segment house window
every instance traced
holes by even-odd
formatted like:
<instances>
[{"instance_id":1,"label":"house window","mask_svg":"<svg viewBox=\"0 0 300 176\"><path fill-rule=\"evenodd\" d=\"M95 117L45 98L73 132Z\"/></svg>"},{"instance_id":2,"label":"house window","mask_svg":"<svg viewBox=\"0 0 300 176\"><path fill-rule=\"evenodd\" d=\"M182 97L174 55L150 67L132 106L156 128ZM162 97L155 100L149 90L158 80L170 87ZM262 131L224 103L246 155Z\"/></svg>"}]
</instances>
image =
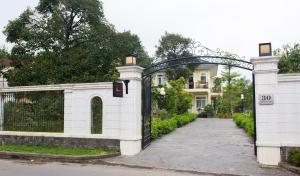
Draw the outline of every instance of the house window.
<instances>
[{"instance_id":1,"label":"house window","mask_svg":"<svg viewBox=\"0 0 300 176\"><path fill-rule=\"evenodd\" d=\"M97 97L93 97L91 101L91 134L102 134L102 124L103 112L102 114L103 108L102 99L100 97L96 96Z\"/></svg>"},{"instance_id":2,"label":"house window","mask_svg":"<svg viewBox=\"0 0 300 176\"><path fill-rule=\"evenodd\" d=\"M189 89L193 89L194 87L194 83L192 75L190 78L189 76Z\"/></svg>"},{"instance_id":3,"label":"house window","mask_svg":"<svg viewBox=\"0 0 300 176\"><path fill-rule=\"evenodd\" d=\"M200 108L204 108L206 105L206 97L196 97L196 105L197 109Z\"/></svg>"},{"instance_id":4,"label":"house window","mask_svg":"<svg viewBox=\"0 0 300 176\"><path fill-rule=\"evenodd\" d=\"M206 79L206 73L201 73L201 78L200 76L201 84L205 84L207 82Z\"/></svg>"},{"instance_id":5,"label":"house window","mask_svg":"<svg viewBox=\"0 0 300 176\"><path fill-rule=\"evenodd\" d=\"M164 85L165 83L164 75L158 75L158 85Z\"/></svg>"}]
</instances>

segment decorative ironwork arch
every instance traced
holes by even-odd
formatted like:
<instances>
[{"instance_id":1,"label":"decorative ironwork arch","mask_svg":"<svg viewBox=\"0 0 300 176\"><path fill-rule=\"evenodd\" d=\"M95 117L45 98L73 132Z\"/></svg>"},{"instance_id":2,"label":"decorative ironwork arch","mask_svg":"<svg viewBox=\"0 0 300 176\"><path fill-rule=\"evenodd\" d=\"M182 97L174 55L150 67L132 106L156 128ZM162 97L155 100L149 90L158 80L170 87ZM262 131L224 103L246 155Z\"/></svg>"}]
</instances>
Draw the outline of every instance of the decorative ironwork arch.
<instances>
[{"instance_id":1,"label":"decorative ironwork arch","mask_svg":"<svg viewBox=\"0 0 300 176\"><path fill-rule=\"evenodd\" d=\"M149 76L154 73L165 69L181 65L198 64L209 64L226 65L234 67L236 67L244 69L251 71L253 70L253 66L251 62L246 61L232 58L228 57L214 56L190 56L192 57L188 57L172 59L156 63L151 65L143 71L143 77L145 77Z\"/></svg>"},{"instance_id":2,"label":"decorative ironwork arch","mask_svg":"<svg viewBox=\"0 0 300 176\"><path fill-rule=\"evenodd\" d=\"M209 64L226 65L239 68L244 69L251 71L253 70L253 66L251 62L245 60L245 57L241 57L238 55L222 51L220 49L212 50L202 45L201 44L201 43L196 42L192 44L186 52L188 56L186 57L177 58L171 59L166 59L163 61L155 63L151 65L143 71L143 77L147 77L156 72L162 70L181 65L198 64Z\"/></svg>"}]
</instances>

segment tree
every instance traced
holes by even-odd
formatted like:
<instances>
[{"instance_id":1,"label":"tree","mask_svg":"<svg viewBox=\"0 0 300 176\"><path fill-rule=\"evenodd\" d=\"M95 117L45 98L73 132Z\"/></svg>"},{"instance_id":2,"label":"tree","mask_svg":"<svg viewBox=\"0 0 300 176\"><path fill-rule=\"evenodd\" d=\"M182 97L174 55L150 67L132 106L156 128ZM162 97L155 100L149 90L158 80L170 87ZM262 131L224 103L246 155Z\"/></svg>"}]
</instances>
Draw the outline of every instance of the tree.
<instances>
[{"instance_id":1,"label":"tree","mask_svg":"<svg viewBox=\"0 0 300 176\"><path fill-rule=\"evenodd\" d=\"M152 89L152 98L153 102L157 103L158 107L160 110L165 109L168 113L173 114L171 113L181 114L185 113L191 108L192 104L192 96L191 94L184 91L183 92L183 87L184 87L186 80L182 77L177 80L173 80L168 82L169 84L161 88L156 88ZM160 94L162 88L165 92L165 95Z\"/></svg>"},{"instance_id":2,"label":"tree","mask_svg":"<svg viewBox=\"0 0 300 176\"><path fill-rule=\"evenodd\" d=\"M9 54L5 48L0 48L0 59L2 59L9 56Z\"/></svg>"},{"instance_id":3,"label":"tree","mask_svg":"<svg viewBox=\"0 0 300 176\"><path fill-rule=\"evenodd\" d=\"M221 78L223 83L225 83L225 85L223 88L223 96L217 98L217 108L218 112L229 113L238 112L243 110L243 106L246 107L251 110L252 108L253 102L252 104L253 99L252 90L253 90L251 82L243 77L239 74L235 72L229 73L229 71L223 71L221 74ZM244 96L244 100L241 99L241 94L245 95Z\"/></svg>"},{"instance_id":4,"label":"tree","mask_svg":"<svg viewBox=\"0 0 300 176\"><path fill-rule=\"evenodd\" d=\"M4 74L2 72L3 68L7 66L7 62L9 62L8 60L10 56L9 55L8 50L7 52L6 48L2 47L4 48L0 48L0 71L1 69L0 74Z\"/></svg>"},{"instance_id":5,"label":"tree","mask_svg":"<svg viewBox=\"0 0 300 176\"><path fill-rule=\"evenodd\" d=\"M192 56L192 52L191 54L190 49L192 47L193 41L192 39L181 36L183 35L171 33L166 32L161 38L159 41L159 45L155 47L157 48L156 53L156 57L160 59L161 61L170 60L178 58L180 58ZM169 80L176 80L180 78L181 77L188 78L192 72L193 68L194 67L188 66L190 67L182 66L178 66L173 68L167 69L167 75Z\"/></svg>"},{"instance_id":6,"label":"tree","mask_svg":"<svg viewBox=\"0 0 300 176\"><path fill-rule=\"evenodd\" d=\"M85 82L109 81L113 80L116 76L115 66L120 65L124 57L129 53L136 53L141 59L139 65L147 66L151 61L147 53L145 52L138 36L128 31L120 33L116 31L112 25L105 19L103 11L102 3L97 0L41 0L35 9L27 9L16 19L9 22L4 31L8 41L14 44L11 53L11 58L15 69L9 72L5 75L8 79L9 85L26 85L47 84L62 83Z\"/></svg>"},{"instance_id":7,"label":"tree","mask_svg":"<svg viewBox=\"0 0 300 176\"><path fill-rule=\"evenodd\" d=\"M293 46L289 45L285 45L280 49L275 50L274 53L275 55L279 55L281 57L279 63L278 62L279 73L291 73L300 72L300 44L294 44Z\"/></svg>"}]
</instances>

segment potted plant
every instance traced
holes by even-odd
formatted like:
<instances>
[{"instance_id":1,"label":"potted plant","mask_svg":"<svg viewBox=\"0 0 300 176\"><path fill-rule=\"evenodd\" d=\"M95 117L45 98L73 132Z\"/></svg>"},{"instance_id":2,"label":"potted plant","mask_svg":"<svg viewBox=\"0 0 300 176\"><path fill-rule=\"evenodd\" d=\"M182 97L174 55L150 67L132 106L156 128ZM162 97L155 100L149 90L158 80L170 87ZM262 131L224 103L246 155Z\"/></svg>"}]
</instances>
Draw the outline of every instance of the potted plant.
<instances>
[{"instance_id":1,"label":"potted plant","mask_svg":"<svg viewBox=\"0 0 300 176\"><path fill-rule=\"evenodd\" d=\"M207 113L205 112L203 108L199 108L197 109L198 111L198 118L207 118Z\"/></svg>"},{"instance_id":2,"label":"potted plant","mask_svg":"<svg viewBox=\"0 0 300 176\"><path fill-rule=\"evenodd\" d=\"M213 106L209 104L205 106L204 111L207 115L207 118L211 118L214 117L215 113L214 112Z\"/></svg>"}]
</instances>

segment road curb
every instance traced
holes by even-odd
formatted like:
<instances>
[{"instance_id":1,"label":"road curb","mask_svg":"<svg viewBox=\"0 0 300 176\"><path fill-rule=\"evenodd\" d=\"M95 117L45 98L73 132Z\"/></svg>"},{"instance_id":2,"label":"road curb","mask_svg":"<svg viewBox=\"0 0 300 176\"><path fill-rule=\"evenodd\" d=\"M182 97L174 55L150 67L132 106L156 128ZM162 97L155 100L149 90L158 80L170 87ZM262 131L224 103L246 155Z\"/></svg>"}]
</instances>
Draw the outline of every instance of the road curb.
<instances>
[{"instance_id":1,"label":"road curb","mask_svg":"<svg viewBox=\"0 0 300 176\"><path fill-rule=\"evenodd\" d=\"M227 174L221 173L217 173L203 172L190 170L172 169L160 168L148 166L133 165L127 164L123 164L110 162L102 160L100 160L93 164L101 164L111 166L118 166L130 168L144 169L155 170L159 170L170 171L182 173L187 173L199 175L216 176L247 176L245 175Z\"/></svg>"},{"instance_id":2,"label":"road curb","mask_svg":"<svg viewBox=\"0 0 300 176\"><path fill-rule=\"evenodd\" d=\"M29 160L42 161L46 162L48 161L61 162L80 163L91 163L97 160L106 159L106 158L115 157L120 155L120 153L108 154L101 155L81 156L71 156L61 155L41 154L29 153L9 152L0 152L0 159L14 159Z\"/></svg>"},{"instance_id":3,"label":"road curb","mask_svg":"<svg viewBox=\"0 0 300 176\"><path fill-rule=\"evenodd\" d=\"M280 167L292 172L300 175L300 168L289 164L285 162L280 162L279 165Z\"/></svg>"}]
</instances>

